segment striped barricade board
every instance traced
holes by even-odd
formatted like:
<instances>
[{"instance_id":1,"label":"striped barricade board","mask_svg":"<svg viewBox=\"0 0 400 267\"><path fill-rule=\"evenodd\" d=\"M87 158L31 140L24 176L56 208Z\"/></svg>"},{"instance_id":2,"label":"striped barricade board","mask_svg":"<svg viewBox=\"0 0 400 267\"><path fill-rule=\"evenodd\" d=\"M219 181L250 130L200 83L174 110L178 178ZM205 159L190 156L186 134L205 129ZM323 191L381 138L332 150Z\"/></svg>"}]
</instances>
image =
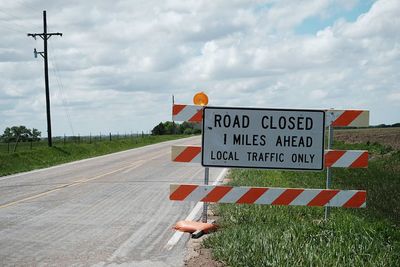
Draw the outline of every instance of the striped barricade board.
<instances>
[{"instance_id":1,"label":"striped barricade board","mask_svg":"<svg viewBox=\"0 0 400 267\"><path fill-rule=\"evenodd\" d=\"M202 146L171 146L171 158L172 162L193 163L201 163L206 167L237 167L233 165L214 165L204 161L206 150L220 152L235 153L235 161L244 162L230 146L263 146L262 152L266 158L271 149L266 146L266 142L273 142L277 147L279 140L288 139L288 145L282 145L282 151L293 153L290 149L296 150L301 143L293 145L294 139L290 136L297 136L299 140L303 136L299 131L310 130L309 134L303 134L304 141L308 137L313 139L310 145L316 140L322 149L319 153L319 160L323 162L323 168L368 168L368 151L360 150L343 150L323 149L325 127L334 126L329 128L330 134L333 134L333 127L369 127L369 110L336 110L332 109L314 110L238 108L206 107L192 105L174 104L172 111L173 121L184 121L196 123L203 123ZM177 201L187 201L220 203L253 204L294 206L314 206L325 207L326 211L329 207L366 208L366 190L315 189L289 188L255 187L242 187L207 185L179 184L170 184L170 200ZM260 133L258 127L265 129L273 129L272 118L276 118L273 112L279 115L279 125L281 117L285 117L283 121L285 126L286 132L281 133L276 137L270 132L264 131ZM233 123L228 126L223 124L224 128L221 132L206 135L205 130L218 132L213 128L222 128L222 116L228 116L229 121ZM252 119L258 122L269 122L252 128L248 127ZM236 165L240 167L271 168L263 166ZM277 169L296 169L282 165ZM308 129L305 123L308 117L310 122ZM310 151L308 155L317 155L315 151ZM313 118L312 112L320 114ZM289 123L296 126L292 128L288 127ZM264 113L262 115L254 114L254 112ZM319 170L314 167L307 170ZM303 141L303 148L308 146ZM204 146L206 137L208 145ZM246 135L253 137L248 140ZM244 137L242 141L238 136ZM314 134L317 129L319 134ZM232 135L227 137L227 132ZM280 152L274 154L284 154ZM249 161L254 159L249 157ZM243 129L238 130L234 127Z\"/></svg>"},{"instance_id":2,"label":"striped barricade board","mask_svg":"<svg viewBox=\"0 0 400 267\"><path fill-rule=\"evenodd\" d=\"M329 167L352 168L368 168L368 151L362 150L325 150L325 167Z\"/></svg>"},{"instance_id":3,"label":"striped barricade board","mask_svg":"<svg viewBox=\"0 0 400 267\"><path fill-rule=\"evenodd\" d=\"M181 121L196 122L200 123L202 120L202 115L203 107L201 106L191 105L175 104L174 103L172 113L174 122L175 121Z\"/></svg>"},{"instance_id":4,"label":"striped barricade board","mask_svg":"<svg viewBox=\"0 0 400 267\"><path fill-rule=\"evenodd\" d=\"M219 186L209 185L177 184L170 184L170 200L179 201L211 202L216 203L254 204L274 205L295 206L318 206L354 208L366 208L366 191L360 190L315 189L289 188L246 187Z\"/></svg>"},{"instance_id":5,"label":"striped barricade board","mask_svg":"<svg viewBox=\"0 0 400 267\"><path fill-rule=\"evenodd\" d=\"M331 125L335 127L368 127L369 125L369 111L365 110L325 110L326 127Z\"/></svg>"},{"instance_id":6,"label":"striped barricade board","mask_svg":"<svg viewBox=\"0 0 400 267\"><path fill-rule=\"evenodd\" d=\"M368 168L368 151L362 150L325 150L324 156L325 158L325 167L346 168ZM192 163L201 163L201 146L171 146L171 159L173 162Z\"/></svg>"},{"instance_id":7,"label":"striped barricade board","mask_svg":"<svg viewBox=\"0 0 400 267\"><path fill-rule=\"evenodd\" d=\"M337 127L369 127L369 110L325 110L325 126L327 127L331 125ZM175 121L202 122L202 111L203 107L194 105L174 104L172 112L174 122Z\"/></svg>"}]
</instances>

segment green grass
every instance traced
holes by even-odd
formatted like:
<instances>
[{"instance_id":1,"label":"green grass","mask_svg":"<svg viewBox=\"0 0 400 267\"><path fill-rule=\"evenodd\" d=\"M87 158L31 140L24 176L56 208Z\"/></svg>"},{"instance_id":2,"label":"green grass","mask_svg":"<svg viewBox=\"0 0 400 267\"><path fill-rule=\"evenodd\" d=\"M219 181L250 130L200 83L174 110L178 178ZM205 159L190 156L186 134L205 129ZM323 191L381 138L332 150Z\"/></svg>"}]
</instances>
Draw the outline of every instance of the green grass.
<instances>
[{"instance_id":1,"label":"green grass","mask_svg":"<svg viewBox=\"0 0 400 267\"><path fill-rule=\"evenodd\" d=\"M35 169L53 166L59 164L87 158L98 156L111 153L161 142L187 137L189 135L163 135L161 136L149 136L133 138L127 138L110 141L95 142L90 144L88 143L68 143L64 145L62 142L55 142L52 148L45 146L39 146L32 150L24 150L20 152L12 153L0 153L0 176L2 176Z\"/></svg>"},{"instance_id":2,"label":"green grass","mask_svg":"<svg viewBox=\"0 0 400 267\"><path fill-rule=\"evenodd\" d=\"M212 249L213 255L216 259L230 266L400 266L400 151L394 151L378 144L363 144L348 145L336 142L335 148L368 149L372 152L374 159L370 161L368 169L333 169L332 187L340 189L367 189L367 209L332 208L330 219L324 222L324 209L320 207L292 207L278 206L221 204L213 208L219 216L220 230L205 240L204 245ZM231 172L232 185L278 187L325 188L325 172L296 172L249 170L236 169Z\"/></svg>"}]
</instances>

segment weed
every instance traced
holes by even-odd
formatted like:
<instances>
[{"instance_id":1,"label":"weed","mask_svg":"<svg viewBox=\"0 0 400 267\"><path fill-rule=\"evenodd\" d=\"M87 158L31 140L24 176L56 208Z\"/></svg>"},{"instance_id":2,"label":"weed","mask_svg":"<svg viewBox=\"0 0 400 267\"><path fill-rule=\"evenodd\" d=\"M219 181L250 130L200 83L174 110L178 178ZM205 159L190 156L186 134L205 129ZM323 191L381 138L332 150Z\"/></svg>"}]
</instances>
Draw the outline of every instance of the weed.
<instances>
[{"instance_id":1,"label":"weed","mask_svg":"<svg viewBox=\"0 0 400 267\"><path fill-rule=\"evenodd\" d=\"M333 169L332 187L340 189L367 189L367 209L332 208L328 222L323 220L324 209L320 207L305 207L221 204L216 206L216 213L220 215L219 222L221 226L219 231L205 240L204 245L212 249L214 258L230 266L400 266L400 153L377 143L347 145L341 142L335 142L335 149L368 149L372 155L386 155L370 161L368 169ZM234 169L231 173L231 184L237 186L296 187L303 188L325 188L325 172L295 172Z\"/></svg>"}]
</instances>

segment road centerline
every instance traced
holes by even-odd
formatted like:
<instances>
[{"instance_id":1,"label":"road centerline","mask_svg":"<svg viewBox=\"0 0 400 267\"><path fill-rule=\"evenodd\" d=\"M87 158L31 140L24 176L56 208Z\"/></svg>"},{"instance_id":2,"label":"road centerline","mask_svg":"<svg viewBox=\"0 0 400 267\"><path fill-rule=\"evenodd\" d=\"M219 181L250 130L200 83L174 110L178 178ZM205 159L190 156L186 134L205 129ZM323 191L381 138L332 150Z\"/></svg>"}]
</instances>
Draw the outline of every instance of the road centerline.
<instances>
[{"instance_id":1,"label":"road centerline","mask_svg":"<svg viewBox=\"0 0 400 267\"><path fill-rule=\"evenodd\" d=\"M83 179L68 183L62 185L44 192L31 196L14 201L1 205L0 204L0 209L9 207L20 203L45 196L49 194L60 190L66 188L83 184L88 182L94 180L122 171L126 169L130 169L131 170L141 166L147 162L146 160L139 160L127 166L125 166L116 170L95 176L87 179Z\"/></svg>"}]
</instances>

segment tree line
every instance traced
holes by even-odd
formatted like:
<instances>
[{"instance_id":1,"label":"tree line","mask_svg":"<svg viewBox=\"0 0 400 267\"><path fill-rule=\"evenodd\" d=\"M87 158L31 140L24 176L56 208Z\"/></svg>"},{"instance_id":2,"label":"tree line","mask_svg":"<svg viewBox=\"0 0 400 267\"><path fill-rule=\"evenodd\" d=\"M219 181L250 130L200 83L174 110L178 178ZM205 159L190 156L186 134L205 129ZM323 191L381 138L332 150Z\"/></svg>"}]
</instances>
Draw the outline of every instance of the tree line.
<instances>
[{"instance_id":1,"label":"tree line","mask_svg":"<svg viewBox=\"0 0 400 267\"><path fill-rule=\"evenodd\" d=\"M0 142L21 142L40 141L41 133L38 129L34 128L30 129L25 126L19 126L7 127L2 135L0 135ZM161 122L152 129L152 135L182 134L200 134L201 132L200 125L197 123L184 122L180 124L170 121ZM400 127L400 123L395 123L391 125L382 124L374 126L370 126L370 128Z\"/></svg>"},{"instance_id":2,"label":"tree line","mask_svg":"<svg viewBox=\"0 0 400 267\"><path fill-rule=\"evenodd\" d=\"M179 134L200 134L201 132L200 125L197 123L184 122L180 124L171 121L167 121L165 122L161 122L152 129L152 135L158 135Z\"/></svg>"},{"instance_id":3,"label":"tree line","mask_svg":"<svg viewBox=\"0 0 400 267\"><path fill-rule=\"evenodd\" d=\"M396 127L400 127L400 123L395 123L390 125L384 124L380 124L375 126L371 126L371 128L383 128Z\"/></svg>"},{"instance_id":4,"label":"tree line","mask_svg":"<svg viewBox=\"0 0 400 267\"><path fill-rule=\"evenodd\" d=\"M39 130L34 128L30 129L25 126L14 126L12 127L7 127L4 131L4 132L0 137L1 141L4 142L23 142L36 141L40 141L41 133Z\"/></svg>"}]
</instances>

